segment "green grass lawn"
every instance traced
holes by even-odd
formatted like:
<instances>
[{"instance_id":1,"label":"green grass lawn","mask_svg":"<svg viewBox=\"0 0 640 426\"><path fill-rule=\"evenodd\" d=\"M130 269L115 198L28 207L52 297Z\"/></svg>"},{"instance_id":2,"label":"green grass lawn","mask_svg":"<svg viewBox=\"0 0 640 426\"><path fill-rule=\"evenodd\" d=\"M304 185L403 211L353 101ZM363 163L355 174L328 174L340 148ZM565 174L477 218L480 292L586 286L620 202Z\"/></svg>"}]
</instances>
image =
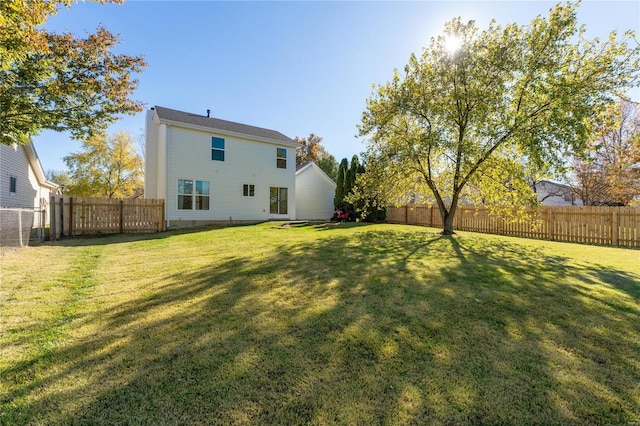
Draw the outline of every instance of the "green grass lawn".
<instances>
[{"instance_id":1,"label":"green grass lawn","mask_svg":"<svg viewBox=\"0 0 640 426\"><path fill-rule=\"evenodd\" d=\"M0 424L523 424L638 424L640 420L640 251L519 239L468 233L442 238L433 229L391 225L280 226L268 222L260 225L184 231L151 235L72 239L6 253L0 260Z\"/></svg>"}]
</instances>

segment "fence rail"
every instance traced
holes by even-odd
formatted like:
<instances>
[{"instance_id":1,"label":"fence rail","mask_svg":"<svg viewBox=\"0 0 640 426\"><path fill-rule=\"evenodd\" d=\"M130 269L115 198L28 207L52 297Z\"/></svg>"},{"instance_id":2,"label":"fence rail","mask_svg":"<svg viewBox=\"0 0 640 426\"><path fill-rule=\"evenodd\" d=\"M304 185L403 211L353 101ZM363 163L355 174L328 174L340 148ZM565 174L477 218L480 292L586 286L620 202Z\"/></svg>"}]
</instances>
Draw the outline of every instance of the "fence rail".
<instances>
[{"instance_id":1,"label":"fence rail","mask_svg":"<svg viewBox=\"0 0 640 426\"><path fill-rule=\"evenodd\" d=\"M165 231L164 200L148 199L126 199L58 196L53 195L50 203L51 215L51 240L64 236L94 235L120 233L147 233Z\"/></svg>"},{"instance_id":2,"label":"fence rail","mask_svg":"<svg viewBox=\"0 0 640 426\"><path fill-rule=\"evenodd\" d=\"M453 229L460 230L549 240L619 246L640 247L640 208L632 207L543 206L536 210L527 210L527 219L518 221L508 220L490 215L487 208L473 206L458 206ZM437 227L444 226L437 206L413 205L406 205L401 207L389 207L387 211L387 222Z\"/></svg>"}]
</instances>

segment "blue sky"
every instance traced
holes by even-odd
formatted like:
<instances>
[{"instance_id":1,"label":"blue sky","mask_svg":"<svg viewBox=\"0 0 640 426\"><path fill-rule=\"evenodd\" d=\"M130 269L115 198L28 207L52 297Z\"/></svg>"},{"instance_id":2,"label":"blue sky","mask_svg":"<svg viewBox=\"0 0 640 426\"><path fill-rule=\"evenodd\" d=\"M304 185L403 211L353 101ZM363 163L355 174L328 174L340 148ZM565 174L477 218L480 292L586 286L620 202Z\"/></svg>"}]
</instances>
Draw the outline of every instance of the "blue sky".
<instances>
[{"instance_id":1,"label":"blue sky","mask_svg":"<svg viewBox=\"0 0 640 426\"><path fill-rule=\"evenodd\" d=\"M374 2L304 1L255 2L181 1L143 1L129 0L123 5L75 4L69 9L63 9L46 23L46 28L80 34L94 31L99 24L121 37L117 52L144 56L149 65L139 77L139 87L133 97L146 103L147 108L157 105L205 115L210 108L214 117L277 130L290 137L307 137L311 132L323 137L323 145L339 160L364 151L363 141L356 137L358 123L374 84L383 84L391 79L394 69L402 69L412 52L420 53L430 39L442 33L444 23L459 15L465 20L474 19L482 30L493 18L501 24L515 22L526 24L539 14L545 15L556 1L378 1ZM579 23L586 25L588 37L606 37L611 31L640 30L640 4L637 0L621 1L586 1L578 9ZM68 134L46 131L33 139L44 169L64 170L63 156L80 149L80 142L70 139ZM121 118L109 131L127 130L136 136L144 134L144 113ZM634 100L640 100L636 89L630 93Z\"/></svg>"}]
</instances>

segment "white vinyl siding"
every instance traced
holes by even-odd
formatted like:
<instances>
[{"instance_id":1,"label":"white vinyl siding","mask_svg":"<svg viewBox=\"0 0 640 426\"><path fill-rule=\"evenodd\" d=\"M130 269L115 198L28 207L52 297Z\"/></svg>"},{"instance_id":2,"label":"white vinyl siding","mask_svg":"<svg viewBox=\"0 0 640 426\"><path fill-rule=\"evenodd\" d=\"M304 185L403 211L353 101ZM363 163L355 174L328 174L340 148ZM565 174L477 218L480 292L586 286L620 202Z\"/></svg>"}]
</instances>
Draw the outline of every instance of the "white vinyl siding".
<instances>
[{"instance_id":1,"label":"white vinyl siding","mask_svg":"<svg viewBox=\"0 0 640 426\"><path fill-rule=\"evenodd\" d=\"M0 144L0 207L13 207L28 208L39 207L41 194L41 190L23 147L19 146L14 147ZM11 183L12 177L15 181L15 192L11 192Z\"/></svg>"},{"instance_id":2,"label":"white vinyl siding","mask_svg":"<svg viewBox=\"0 0 640 426\"><path fill-rule=\"evenodd\" d=\"M274 167L275 144L197 130L174 126L167 126L167 157L168 169L166 174L167 186L165 197L168 221L180 221L217 220L221 221L236 220L267 220L271 217L269 187L288 187L289 208L287 217L295 219L295 167L289 167L284 170ZM178 209L178 180L187 178L202 181L208 181L210 185L210 203L209 210L188 210ZM225 161L212 161L212 137L225 138ZM245 197L241 186L248 182L254 182L254 196ZM286 148L287 156L292 162L295 158L295 147Z\"/></svg>"},{"instance_id":3,"label":"white vinyl siding","mask_svg":"<svg viewBox=\"0 0 640 426\"><path fill-rule=\"evenodd\" d=\"M159 189L158 185L159 161L158 155L159 147L159 126L153 122L154 110L148 110L147 112L145 126L145 157L144 166L145 170L144 181L144 196L151 199L162 198L159 195Z\"/></svg>"},{"instance_id":4,"label":"white vinyl siding","mask_svg":"<svg viewBox=\"0 0 640 426\"><path fill-rule=\"evenodd\" d=\"M318 166L314 164L310 164L296 173L296 219L303 220L329 220L333 214L333 204L336 185L329 177L324 174Z\"/></svg>"}]
</instances>

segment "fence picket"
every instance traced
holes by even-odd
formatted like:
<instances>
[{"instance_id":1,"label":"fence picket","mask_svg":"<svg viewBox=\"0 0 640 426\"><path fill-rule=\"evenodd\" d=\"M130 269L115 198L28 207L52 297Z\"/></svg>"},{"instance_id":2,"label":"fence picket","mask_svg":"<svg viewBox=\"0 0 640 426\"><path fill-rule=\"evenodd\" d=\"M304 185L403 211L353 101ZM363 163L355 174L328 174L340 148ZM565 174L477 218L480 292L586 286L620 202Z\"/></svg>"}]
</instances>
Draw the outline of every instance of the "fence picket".
<instances>
[{"instance_id":1,"label":"fence picket","mask_svg":"<svg viewBox=\"0 0 640 426\"><path fill-rule=\"evenodd\" d=\"M509 221L503 218L490 215L488 209L481 206L459 206L454 223L457 230L490 233L520 237L617 246L640 247L640 208L636 207L543 206L536 210L531 209L527 211L528 221ZM441 216L434 206L412 205L397 207L388 207L387 212L387 222L437 227L442 227Z\"/></svg>"},{"instance_id":2,"label":"fence picket","mask_svg":"<svg viewBox=\"0 0 640 426\"><path fill-rule=\"evenodd\" d=\"M62 236L72 236L143 232L157 232L165 230L164 215L164 200L142 199L116 199L89 197L52 196L51 205L52 230L51 238L56 239Z\"/></svg>"}]
</instances>

